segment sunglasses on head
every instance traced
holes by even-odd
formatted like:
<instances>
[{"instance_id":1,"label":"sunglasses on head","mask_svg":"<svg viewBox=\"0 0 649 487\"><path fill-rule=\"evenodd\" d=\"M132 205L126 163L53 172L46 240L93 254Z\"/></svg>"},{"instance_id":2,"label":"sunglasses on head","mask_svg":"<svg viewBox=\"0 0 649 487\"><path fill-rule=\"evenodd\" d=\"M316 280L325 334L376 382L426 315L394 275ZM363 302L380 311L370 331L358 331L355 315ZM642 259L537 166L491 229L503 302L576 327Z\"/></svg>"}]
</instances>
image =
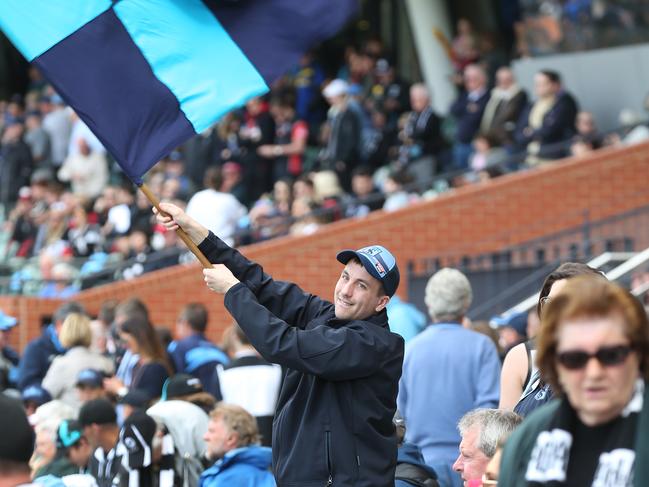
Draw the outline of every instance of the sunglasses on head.
<instances>
[{"instance_id":1,"label":"sunglasses on head","mask_svg":"<svg viewBox=\"0 0 649 487\"><path fill-rule=\"evenodd\" d=\"M582 350L571 350L563 352L557 354L557 362L567 369L576 370L585 367L588 362L591 358L596 358L601 365L606 366L612 366L622 364L633 350L631 346L627 345L619 345L615 346L603 347L591 354Z\"/></svg>"}]
</instances>

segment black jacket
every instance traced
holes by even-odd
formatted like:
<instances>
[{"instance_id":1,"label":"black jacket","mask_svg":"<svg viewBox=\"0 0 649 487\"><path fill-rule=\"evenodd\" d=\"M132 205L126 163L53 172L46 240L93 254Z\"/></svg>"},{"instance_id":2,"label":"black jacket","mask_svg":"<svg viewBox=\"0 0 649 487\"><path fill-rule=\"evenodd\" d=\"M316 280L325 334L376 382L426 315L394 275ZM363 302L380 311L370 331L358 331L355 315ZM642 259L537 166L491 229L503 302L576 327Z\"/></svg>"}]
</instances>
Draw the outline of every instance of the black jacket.
<instances>
[{"instance_id":1,"label":"black jacket","mask_svg":"<svg viewBox=\"0 0 649 487\"><path fill-rule=\"evenodd\" d=\"M490 92L487 89L476 101L471 101L467 92L461 93L459 97L451 106L450 111L456 120L455 143L470 144L478 132L480 127L480 123L486 106L490 97Z\"/></svg>"},{"instance_id":2,"label":"black jacket","mask_svg":"<svg viewBox=\"0 0 649 487\"><path fill-rule=\"evenodd\" d=\"M241 282L225 294L225 305L263 357L287 368L273 424L273 470L279 487L345 486L382 487L393 486L397 452L397 445L392 419L396 409L396 399L404 352L404 342L401 337L389 332L386 310L363 321L343 321L335 318L333 304L303 291L295 284L275 281L257 264L251 262L211 234L199 247L212 262L224 263Z\"/></svg>"},{"instance_id":3,"label":"black jacket","mask_svg":"<svg viewBox=\"0 0 649 487\"><path fill-rule=\"evenodd\" d=\"M570 141L576 132L575 123L578 110L578 104L569 92L563 92L558 95L555 103L549 111L545 114L541 127L527 134L525 130L529 125L529 116L534 104L529 104L522 112L519 119L515 137L519 147L522 151L530 142L535 141L540 143L539 157L550 159L556 159L566 156L569 152Z\"/></svg>"}]
</instances>

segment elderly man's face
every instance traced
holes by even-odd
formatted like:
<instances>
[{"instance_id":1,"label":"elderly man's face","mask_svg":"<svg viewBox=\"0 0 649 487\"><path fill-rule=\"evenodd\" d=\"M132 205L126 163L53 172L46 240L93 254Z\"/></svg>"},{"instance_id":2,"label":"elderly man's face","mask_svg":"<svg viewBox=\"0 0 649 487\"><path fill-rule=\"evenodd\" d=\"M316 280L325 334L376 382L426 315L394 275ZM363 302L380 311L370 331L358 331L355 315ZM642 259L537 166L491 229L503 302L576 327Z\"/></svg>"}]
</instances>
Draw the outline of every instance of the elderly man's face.
<instances>
[{"instance_id":1,"label":"elderly man's face","mask_svg":"<svg viewBox=\"0 0 649 487\"><path fill-rule=\"evenodd\" d=\"M34 454L48 461L52 461L56 453L56 446L55 439L52 432L45 429L41 429L37 428L36 432Z\"/></svg>"},{"instance_id":2,"label":"elderly man's face","mask_svg":"<svg viewBox=\"0 0 649 487\"><path fill-rule=\"evenodd\" d=\"M466 431L462 438L459 449L460 453L458 457L453 465L453 469L460 474L466 485L469 480L477 479L481 479L490 460L478 447L479 436L481 431L479 425L474 425Z\"/></svg>"},{"instance_id":3,"label":"elderly man's face","mask_svg":"<svg viewBox=\"0 0 649 487\"><path fill-rule=\"evenodd\" d=\"M355 261L349 261L343 270L335 288L334 294L335 314L337 318L346 320L365 319L380 311L386 306L389 299L384 293L380 282L369 274L361 264Z\"/></svg>"},{"instance_id":4,"label":"elderly man's face","mask_svg":"<svg viewBox=\"0 0 649 487\"><path fill-rule=\"evenodd\" d=\"M208 424L208 428L203 438L206 444L206 450L207 456L211 459L217 459L221 458L229 451L236 447L237 439L237 434L231 431L225 423L222 417L218 417L214 418L211 418Z\"/></svg>"}]
</instances>

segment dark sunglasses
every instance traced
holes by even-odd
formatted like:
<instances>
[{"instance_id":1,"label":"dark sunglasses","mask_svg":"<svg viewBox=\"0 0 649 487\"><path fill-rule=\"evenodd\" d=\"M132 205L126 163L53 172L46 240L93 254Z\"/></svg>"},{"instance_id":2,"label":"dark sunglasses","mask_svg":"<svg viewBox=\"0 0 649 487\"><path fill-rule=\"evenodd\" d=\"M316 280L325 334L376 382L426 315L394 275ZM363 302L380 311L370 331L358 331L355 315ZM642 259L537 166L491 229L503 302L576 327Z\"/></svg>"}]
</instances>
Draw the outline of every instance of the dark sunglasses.
<instances>
[{"instance_id":1,"label":"dark sunglasses","mask_svg":"<svg viewBox=\"0 0 649 487\"><path fill-rule=\"evenodd\" d=\"M573 350L562 352L557 354L557 359L559 363L567 369L576 370L585 367L588 362L591 358L596 358L602 366L612 366L622 364L633 350L631 346L627 345L619 345L617 346L603 347L597 350L595 353L591 354L582 350Z\"/></svg>"}]
</instances>

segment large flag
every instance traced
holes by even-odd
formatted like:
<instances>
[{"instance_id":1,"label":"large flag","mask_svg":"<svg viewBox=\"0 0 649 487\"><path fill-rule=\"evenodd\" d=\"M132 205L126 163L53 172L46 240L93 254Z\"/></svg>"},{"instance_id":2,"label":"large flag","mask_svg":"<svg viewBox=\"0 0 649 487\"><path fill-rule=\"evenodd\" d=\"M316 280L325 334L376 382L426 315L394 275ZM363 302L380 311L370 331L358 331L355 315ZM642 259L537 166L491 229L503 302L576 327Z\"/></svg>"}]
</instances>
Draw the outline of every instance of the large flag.
<instances>
[{"instance_id":1,"label":"large flag","mask_svg":"<svg viewBox=\"0 0 649 487\"><path fill-rule=\"evenodd\" d=\"M38 66L64 100L73 108L112 154L129 177L139 184L144 173L180 143L209 127L224 114L250 98L267 92L271 83L297 61L300 55L314 44L336 33L356 11L358 0L17 0L0 0L0 27L26 58Z\"/></svg>"}]
</instances>

